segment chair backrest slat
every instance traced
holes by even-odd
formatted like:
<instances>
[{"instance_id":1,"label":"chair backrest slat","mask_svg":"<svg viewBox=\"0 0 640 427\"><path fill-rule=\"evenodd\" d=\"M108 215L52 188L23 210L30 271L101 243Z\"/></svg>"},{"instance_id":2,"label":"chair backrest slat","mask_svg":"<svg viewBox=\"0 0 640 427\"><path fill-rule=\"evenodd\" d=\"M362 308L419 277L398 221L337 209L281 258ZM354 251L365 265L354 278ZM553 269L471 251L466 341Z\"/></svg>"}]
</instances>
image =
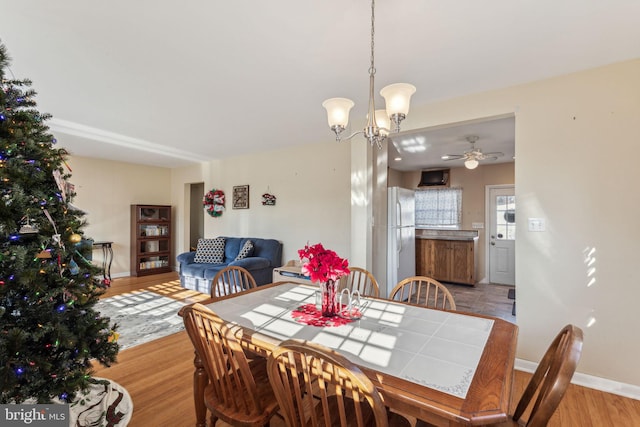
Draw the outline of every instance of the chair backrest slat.
<instances>
[{"instance_id":1,"label":"chair backrest slat","mask_svg":"<svg viewBox=\"0 0 640 427\"><path fill-rule=\"evenodd\" d=\"M432 278L424 276L414 276L405 279L398 283L390 293L390 299L442 309L456 310L455 300L450 292L443 284Z\"/></svg>"},{"instance_id":2,"label":"chair backrest slat","mask_svg":"<svg viewBox=\"0 0 640 427\"><path fill-rule=\"evenodd\" d=\"M211 296L214 300L220 297L244 291L257 287L255 280L249 271L239 266L227 266L217 273L212 280L211 285Z\"/></svg>"},{"instance_id":3,"label":"chair backrest slat","mask_svg":"<svg viewBox=\"0 0 640 427\"><path fill-rule=\"evenodd\" d=\"M379 286L374 276L368 271L362 268L356 267L349 267L350 273L345 279L345 287L352 292L358 289L360 295L378 297L379 295Z\"/></svg>"},{"instance_id":4,"label":"chair backrest slat","mask_svg":"<svg viewBox=\"0 0 640 427\"><path fill-rule=\"evenodd\" d=\"M216 416L228 420L239 417L259 419L259 423L264 423L271 414L266 414L264 404L261 398L248 361L242 348L233 334L213 312L201 304L194 304L183 309L183 320L188 334L195 348L201 359L208 377L211 392L216 402Z\"/></svg>"},{"instance_id":5,"label":"chair backrest slat","mask_svg":"<svg viewBox=\"0 0 640 427\"><path fill-rule=\"evenodd\" d=\"M361 370L335 351L314 343L288 339L273 351L268 360L267 367L269 378L288 427L307 426L344 426L351 425L388 427L387 412L379 392Z\"/></svg>"}]
</instances>

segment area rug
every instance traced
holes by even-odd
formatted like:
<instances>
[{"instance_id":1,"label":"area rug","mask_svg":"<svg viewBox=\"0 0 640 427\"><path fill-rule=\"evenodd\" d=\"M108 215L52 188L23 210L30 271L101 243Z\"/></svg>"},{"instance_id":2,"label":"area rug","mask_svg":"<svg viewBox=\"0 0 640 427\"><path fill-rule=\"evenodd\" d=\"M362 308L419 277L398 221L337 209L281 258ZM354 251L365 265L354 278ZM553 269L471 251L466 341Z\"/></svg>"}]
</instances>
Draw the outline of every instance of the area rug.
<instances>
[{"instance_id":1,"label":"area rug","mask_svg":"<svg viewBox=\"0 0 640 427\"><path fill-rule=\"evenodd\" d=\"M179 301L148 291L143 290L123 294L100 300L95 304L95 310L99 312L104 316L110 317L112 323L118 323L117 331L119 335L118 342L122 350L154 340L180 331L184 330L182 318L177 314L184 304Z\"/></svg>"}]
</instances>

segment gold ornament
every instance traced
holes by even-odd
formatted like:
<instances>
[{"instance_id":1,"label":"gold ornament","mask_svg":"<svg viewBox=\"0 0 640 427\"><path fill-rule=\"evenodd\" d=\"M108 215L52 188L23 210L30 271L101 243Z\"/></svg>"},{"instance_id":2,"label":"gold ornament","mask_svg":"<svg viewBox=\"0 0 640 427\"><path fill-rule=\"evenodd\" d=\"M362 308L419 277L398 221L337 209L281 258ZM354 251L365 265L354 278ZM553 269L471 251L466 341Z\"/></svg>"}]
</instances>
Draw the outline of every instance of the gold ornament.
<instances>
[{"instance_id":1,"label":"gold ornament","mask_svg":"<svg viewBox=\"0 0 640 427\"><path fill-rule=\"evenodd\" d=\"M74 233L69 236L69 240L70 242L75 244L80 243L82 238L80 234Z\"/></svg>"}]
</instances>

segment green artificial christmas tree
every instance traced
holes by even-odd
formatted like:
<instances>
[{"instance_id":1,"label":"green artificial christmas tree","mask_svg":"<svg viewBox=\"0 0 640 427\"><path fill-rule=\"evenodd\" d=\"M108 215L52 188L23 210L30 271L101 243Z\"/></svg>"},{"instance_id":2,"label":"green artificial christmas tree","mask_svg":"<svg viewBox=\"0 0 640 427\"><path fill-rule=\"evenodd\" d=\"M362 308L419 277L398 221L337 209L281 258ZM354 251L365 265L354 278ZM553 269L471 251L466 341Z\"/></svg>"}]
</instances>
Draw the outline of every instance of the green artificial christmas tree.
<instances>
[{"instance_id":1,"label":"green artificial christmas tree","mask_svg":"<svg viewBox=\"0 0 640 427\"><path fill-rule=\"evenodd\" d=\"M71 175L66 160L67 151L53 148L55 141L44 122L51 116L37 112L31 81L8 79L9 59L4 46L0 42L0 198L0 340L0 403L31 401L43 403L56 399L71 402L78 391L87 387L91 378L91 358L107 366L115 361L119 348L114 324L94 310L94 305L109 283L100 280L101 270L88 261L92 246L82 244L85 214L71 205L75 192L68 180Z\"/></svg>"}]
</instances>

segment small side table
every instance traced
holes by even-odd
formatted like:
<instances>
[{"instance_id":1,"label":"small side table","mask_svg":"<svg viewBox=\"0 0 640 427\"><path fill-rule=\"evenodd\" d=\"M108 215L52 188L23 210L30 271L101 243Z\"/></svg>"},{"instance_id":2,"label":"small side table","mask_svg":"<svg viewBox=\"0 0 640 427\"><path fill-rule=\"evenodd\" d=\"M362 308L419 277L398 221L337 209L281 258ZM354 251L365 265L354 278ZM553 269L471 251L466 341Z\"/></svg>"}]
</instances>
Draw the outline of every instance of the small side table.
<instances>
[{"instance_id":1,"label":"small side table","mask_svg":"<svg viewBox=\"0 0 640 427\"><path fill-rule=\"evenodd\" d=\"M93 241L93 247L95 248L99 247L102 248L103 256L102 262L103 274L105 279L111 280L110 270L113 258L113 253L112 246L113 242L107 241Z\"/></svg>"}]
</instances>

